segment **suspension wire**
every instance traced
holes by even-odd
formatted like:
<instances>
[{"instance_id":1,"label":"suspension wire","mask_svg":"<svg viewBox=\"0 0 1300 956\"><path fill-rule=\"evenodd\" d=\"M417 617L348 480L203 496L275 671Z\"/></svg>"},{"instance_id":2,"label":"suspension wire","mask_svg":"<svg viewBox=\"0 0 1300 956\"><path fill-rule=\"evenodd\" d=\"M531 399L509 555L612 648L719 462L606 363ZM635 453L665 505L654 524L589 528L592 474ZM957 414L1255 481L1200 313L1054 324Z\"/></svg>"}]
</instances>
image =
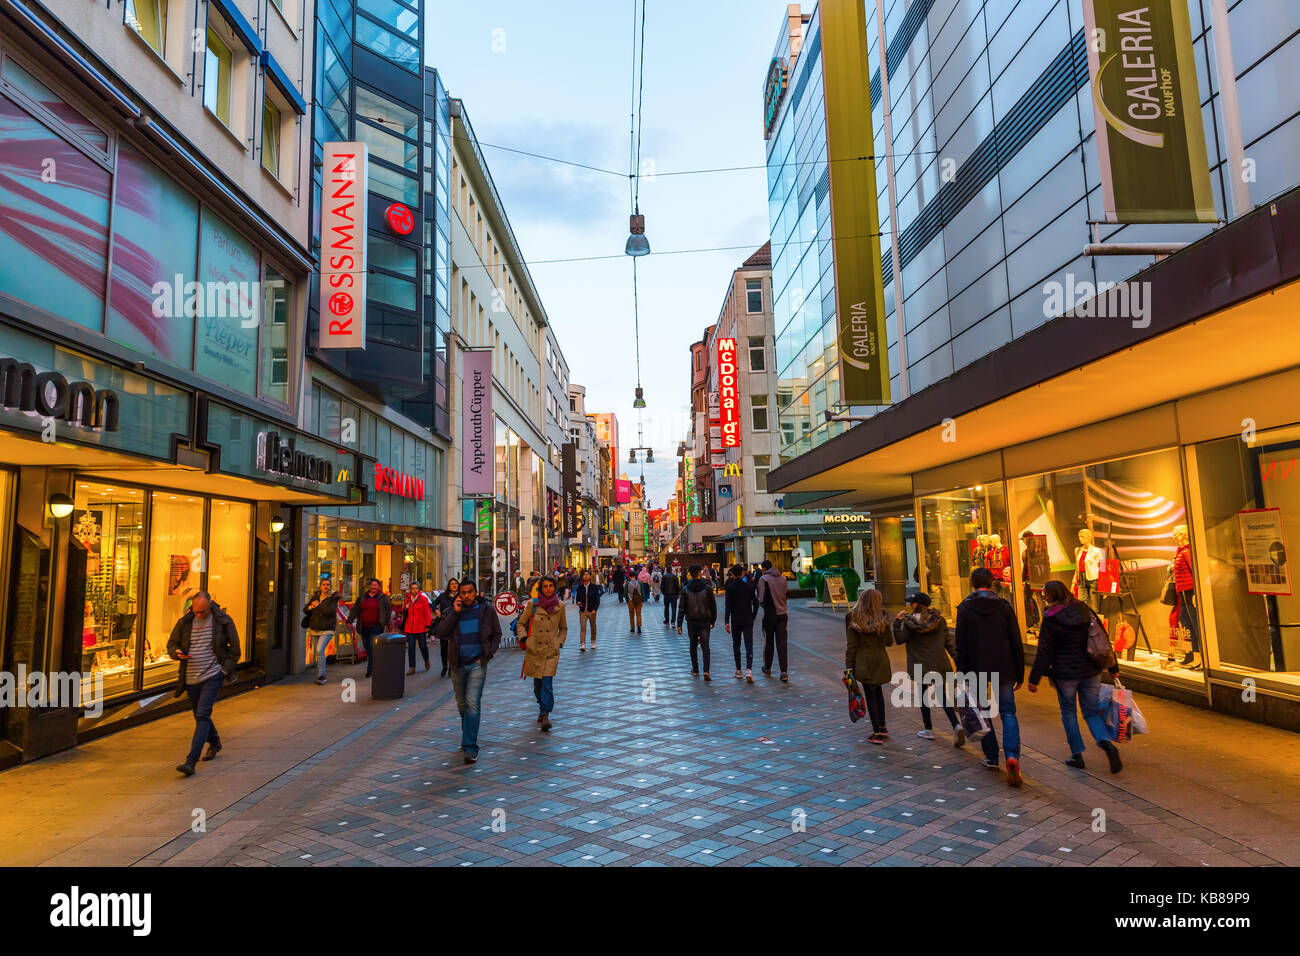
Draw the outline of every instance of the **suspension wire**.
<instances>
[{"instance_id":1,"label":"suspension wire","mask_svg":"<svg viewBox=\"0 0 1300 956\"><path fill-rule=\"evenodd\" d=\"M641 371L639 333L639 310L637 276L637 258L632 256L633 272L634 312L634 331L636 362L637 389L641 389Z\"/></svg>"},{"instance_id":2,"label":"suspension wire","mask_svg":"<svg viewBox=\"0 0 1300 956\"><path fill-rule=\"evenodd\" d=\"M643 105L645 44L645 0L641 0L641 27L636 116L636 150L634 211L639 212L639 194L641 159Z\"/></svg>"}]
</instances>

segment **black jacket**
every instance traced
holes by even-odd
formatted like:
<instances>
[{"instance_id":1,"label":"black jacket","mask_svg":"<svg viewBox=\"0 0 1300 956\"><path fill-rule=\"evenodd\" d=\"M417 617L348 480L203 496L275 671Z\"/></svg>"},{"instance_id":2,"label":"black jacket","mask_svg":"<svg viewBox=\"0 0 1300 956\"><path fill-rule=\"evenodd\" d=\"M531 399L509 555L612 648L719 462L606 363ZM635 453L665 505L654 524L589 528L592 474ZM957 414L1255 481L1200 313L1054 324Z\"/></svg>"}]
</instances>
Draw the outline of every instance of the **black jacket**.
<instances>
[{"instance_id":1,"label":"black jacket","mask_svg":"<svg viewBox=\"0 0 1300 956\"><path fill-rule=\"evenodd\" d=\"M716 601L712 587L701 578L687 580L676 610L676 623L679 628L684 621L690 624L706 623L711 627L716 623L717 611ZM690 600L689 594L695 594L703 592L706 611L703 615L688 615L687 610Z\"/></svg>"},{"instance_id":2,"label":"black jacket","mask_svg":"<svg viewBox=\"0 0 1300 956\"><path fill-rule=\"evenodd\" d=\"M677 575L669 571L665 571L661 578L660 587L662 595L666 598L671 598L676 597L680 594L682 587L681 582Z\"/></svg>"},{"instance_id":3,"label":"black jacket","mask_svg":"<svg viewBox=\"0 0 1300 956\"><path fill-rule=\"evenodd\" d=\"M459 630L458 625L461 614L472 613L479 613L479 640L483 649L482 656L485 663L491 660L499 649L502 633L499 620L493 603L478 595L473 605L458 612L453 603L444 613L436 625L436 635L440 641L446 640L448 644L448 665L452 668L459 668Z\"/></svg>"},{"instance_id":4,"label":"black jacket","mask_svg":"<svg viewBox=\"0 0 1300 956\"><path fill-rule=\"evenodd\" d=\"M724 623L729 624L733 622L751 624L757 615L758 605L755 586L750 582L742 578L732 578L726 583L724 605Z\"/></svg>"},{"instance_id":5,"label":"black jacket","mask_svg":"<svg viewBox=\"0 0 1300 956\"><path fill-rule=\"evenodd\" d=\"M957 671L964 673L977 672L989 676L997 674L1001 683L1020 684L1024 679L1024 655L1018 621L1010 603L989 591L974 591L957 608L955 643Z\"/></svg>"},{"instance_id":6,"label":"black jacket","mask_svg":"<svg viewBox=\"0 0 1300 956\"><path fill-rule=\"evenodd\" d=\"M334 631L337 624L337 607L342 595L339 591L333 591L325 600L312 609L306 609L313 599L318 598L318 594L308 596L304 603L304 611L302 621L302 626L310 630L319 631Z\"/></svg>"},{"instance_id":7,"label":"black jacket","mask_svg":"<svg viewBox=\"0 0 1300 956\"><path fill-rule=\"evenodd\" d=\"M239 639L234 622L218 604L211 602L209 612L213 619L213 646L215 657L227 679L233 678L241 655ZM190 610L176 622L170 634L167 646L168 656L175 658L178 653L189 654L194 612ZM178 697L186 692L186 680L187 660L179 660L179 684L174 696Z\"/></svg>"},{"instance_id":8,"label":"black jacket","mask_svg":"<svg viewBox=\"0 0 1300 956\"><path fill-rule=\"evenodd\" d=\"M588 585L578 583L574 588L574 602L580 612L593 612L598 610L601 595L604 589L599 585L593 582Z\"/></svg>"},{"instance_id":9,"label":"black jacket","mask_svg":"<svg viewBox=\"0 0 1300 956\"><path fill-rule=\"evenodd\" d=\"M1044 674L1054 682L1085 679L1096 676L1102 671L1087 654L1088 634L1092 616L1088 608L1081 604L1068 604L1062 607L1049 607L1043 617L1040 627L1036 655L1029 679L1030 685L1037 685Z\"/></svg>"}]
</instances>

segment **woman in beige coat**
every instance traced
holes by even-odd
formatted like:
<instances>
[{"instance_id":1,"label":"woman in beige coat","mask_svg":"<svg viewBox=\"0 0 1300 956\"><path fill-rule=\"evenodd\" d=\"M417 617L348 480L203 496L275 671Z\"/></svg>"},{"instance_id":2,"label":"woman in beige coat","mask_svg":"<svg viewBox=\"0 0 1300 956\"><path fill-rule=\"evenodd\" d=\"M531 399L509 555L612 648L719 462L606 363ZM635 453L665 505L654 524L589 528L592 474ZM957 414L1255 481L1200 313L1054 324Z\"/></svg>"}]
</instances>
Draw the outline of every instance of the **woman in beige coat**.
<instances>
[{"instance_id":1,"label":"woman in beige coat","mask_svg":"<svg viewBox=\"0 0 1300 956\"><path fill-rule=\"evenodd\" d=\"M556 674L560 651L568 634L564 603L558 597L555 577L547 575L542 577L538 585L538 596L527 603L517 625L517 632L525 650L524 675L533 677L534 693L539 705L538 723L542 731L549 731L552 727L549 717L554 705L553 678Z\"/></svg>"}]
</instances>

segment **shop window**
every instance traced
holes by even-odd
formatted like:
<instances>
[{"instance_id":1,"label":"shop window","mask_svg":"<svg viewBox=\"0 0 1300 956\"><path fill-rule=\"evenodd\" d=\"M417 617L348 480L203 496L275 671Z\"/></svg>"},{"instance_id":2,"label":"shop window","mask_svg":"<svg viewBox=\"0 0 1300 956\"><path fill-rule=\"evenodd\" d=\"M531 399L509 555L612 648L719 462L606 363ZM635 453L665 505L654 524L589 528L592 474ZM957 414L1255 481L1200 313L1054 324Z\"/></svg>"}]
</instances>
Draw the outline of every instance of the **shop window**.
<instances>
[{"instance_id":1,"label":"shop window","mask_svg":"<svg viewBox=\"0 0 1300 956\"><path fill-rule=\"evenodd\" d=\"M255 395L257 387L258 337L261 302L257 290L261 275L258 251L224 220L205 209L202 214L199 259L205 297L204 312L196 321L195 370L209 379L248 395Z\"/></svg>"},{"instance_id":2,"label":"shop window","mask_svg":"<svg viewBox=\"0 0 1300 956\"><path fill-rule=\"evenodd\" d=\"M179 671L178 663L166 656L166 647L172 628L188 609L194 595L203 588L202 575L207 562L203 547L204 504L201 498L180 492L156 491L150 494L150 523L148 562L146 626L144 636L144 665L143 686L147 688L175 681Z\"/></svg>"},{"instance_id":3,"label":"shop window","mask_svg":"<svg viewBox=\"0 0 1300 956\"><path fill-rule=\"evenodd\" d=\"M82 641L82 670L86 681L103 680L102 697L109 699L134 691L136 666L140 651L141 623L139 619L144 505L142 491L78 482L71 519L71 534L87 551L87 562ZM154 658L166 647L151 648L148 659Z\"/></svg>"},{"instance_id":4,"label":"shop window","mask_svg":"<svg viewBox=\"0 0 1300 956\"><path fill-rule=\"evenodd\" d=\"M207 31L204 60L203 102L206 109L228 127L231 126L232 74L233 56L230 48L210 25Z\"/></svg>"},{"instance_id":5,"label":"shop window","mask_svg":"<svg viewBox=\"0 0 1300 956\"><path fill-rule=\"evenodd\" d=\"M268 95L263 100L262 135L262 149L261 164L271 175L279 179L281 175L281 144L282 116L281 111Z\"/></svg>"},{"instance_id":6,"label":"shop window","mask_svg":"<svg viewBox=\"0 0 1300 956\"><path fill-rule=\"evenodd\" d=\"M166 57L166 45L168 0L125 0L124 7L125 23L132 29L152 48L161 56Z\"/></svg>"},{"instance_id":7,"label":"shop window","mask_svg":"<svg viewBox=\"0 0 1300 956\"><path fill-rule=\"evenodd\" d=\"M286 278L273 268L267 267L263 284L263 325L261 347L261 391L263 396L285 405L289 404L290 378L290 311L292 307L293 288Z\"/></svg>"},{"instance_id":8,"label":"shop window","mask_svg":"<svg viewBox=\"0 0 1300 956\"><path fill-rule=\"evenodd\" d=\"M976 567L985 567L994 574L995 589L1009 596L1012 581L1010 536L1001 481L995 483L973 486L920 499L923 557L919 563L925 567L929 592L934 607L952 622L957 606L969 591L969 577Z\"/></svg>"},{"instance_id":9,"label":"shop window","mask_svg":"<svg viewBox=\"0 0 1300 956\"><path fill-rule=\"evenodd\" d=\"M750 371L757 372L765 371L765 339L760 336L756 337L749 337L749 357Z\"/></svg>"},{"instance_id":10,"label":"shop window","mask_svg":"<svg viewBox=\"0 0 1300 956\"><path fill-rule=\"evenodd\" d=\"M218 500L211 501L210 532L206 589L212 598L233 620L240 638L242 661L250 661L253 641L250 612L251 582L251 562L250 545L252 538L253 506L248 503Z\"/></svg>"},{"instance_id":11,"label":"shop window","mask_svg":"<svg viewBox=\"0 0 1300 956\"><path fill-rule=\"evenodd\" d=\"M799 545L798 538L794 536L764 536L764 557L783 573L790 576L793 572L793 552Z\"/></svg>"}]
</instances>

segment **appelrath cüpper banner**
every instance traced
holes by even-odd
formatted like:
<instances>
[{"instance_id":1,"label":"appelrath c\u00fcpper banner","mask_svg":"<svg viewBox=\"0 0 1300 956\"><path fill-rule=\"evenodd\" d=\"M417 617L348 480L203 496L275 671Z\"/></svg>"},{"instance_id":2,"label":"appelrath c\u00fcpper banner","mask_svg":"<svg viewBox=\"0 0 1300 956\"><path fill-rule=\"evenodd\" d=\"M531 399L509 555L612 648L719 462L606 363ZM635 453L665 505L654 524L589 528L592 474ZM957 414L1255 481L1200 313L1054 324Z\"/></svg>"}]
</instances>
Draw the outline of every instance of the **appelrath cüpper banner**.
<instances>
[{"instance_id":1,"label":"appelrath c\u00fcpper banner","mask_svg":"<svg viewBox=\"0 0 1300 956\"><path fill-rule=\"evenodd\" d=\"M495 495L495 445L492 403L492 353L488 351L470 351L463 354L462 409L462 495Z\"/></svg>"}]
</instances>

